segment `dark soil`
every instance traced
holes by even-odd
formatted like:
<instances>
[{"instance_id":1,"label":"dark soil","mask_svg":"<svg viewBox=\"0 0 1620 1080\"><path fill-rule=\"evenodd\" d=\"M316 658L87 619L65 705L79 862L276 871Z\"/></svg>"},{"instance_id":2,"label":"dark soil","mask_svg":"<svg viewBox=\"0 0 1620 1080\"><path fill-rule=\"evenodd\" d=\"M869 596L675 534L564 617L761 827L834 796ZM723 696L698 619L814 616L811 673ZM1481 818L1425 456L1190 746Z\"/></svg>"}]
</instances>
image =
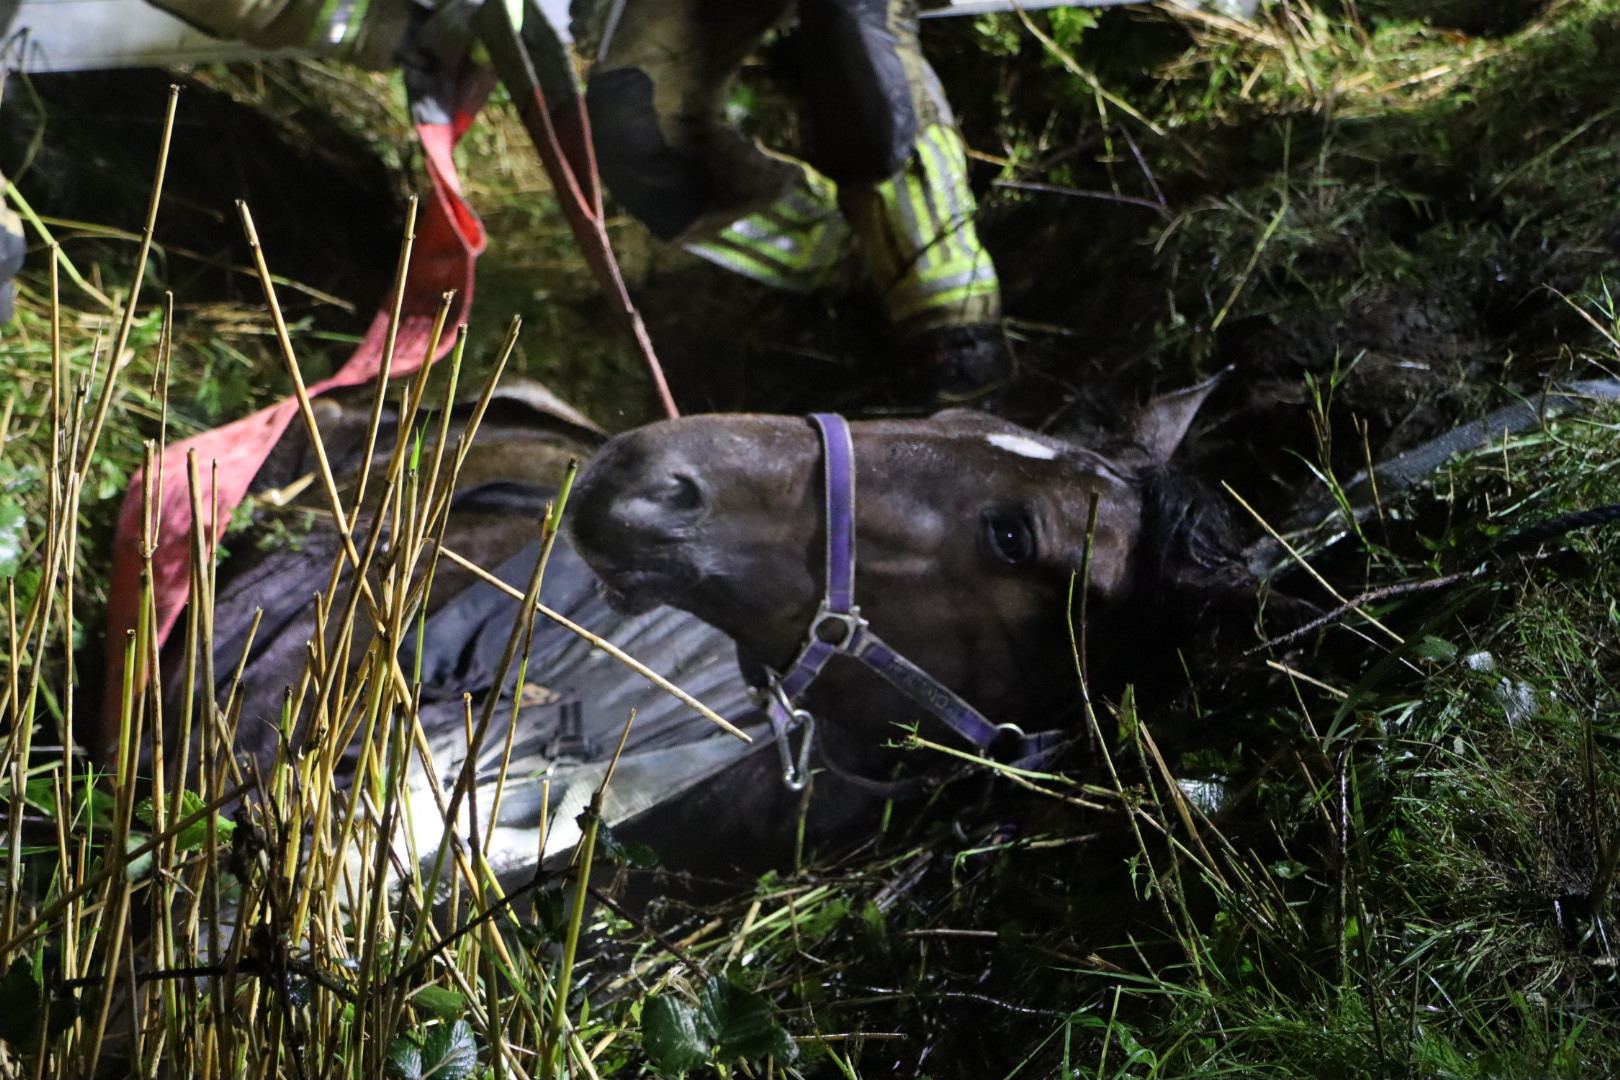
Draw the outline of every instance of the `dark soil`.
<instances>
[{"instance_id":1,"label":"dark soil","mask_svg":"<svg viewBox=\"0 0 1620 1080\"><path fill-rule=\"evenodd\" d=\"M316 329L345 333L363 333L392 278L403 217L399 183L367 142L344 127L314 100L278 119L197 82L154 69L42 75L11 84L0 109L0 167L41 215L139 233L146 215L170 84L182 87L148 287L172 291L182 308L221 304L262 305L263 294L253 273L236 200L247 202L273 272L344 300L350 307L320 302L294 289L281 296L289 321L312 317ZM109 282L128 280L134 243L87 238L69 225L58 229L68 259L105 265L101 272Z\"/></svg>"}]
</instances>

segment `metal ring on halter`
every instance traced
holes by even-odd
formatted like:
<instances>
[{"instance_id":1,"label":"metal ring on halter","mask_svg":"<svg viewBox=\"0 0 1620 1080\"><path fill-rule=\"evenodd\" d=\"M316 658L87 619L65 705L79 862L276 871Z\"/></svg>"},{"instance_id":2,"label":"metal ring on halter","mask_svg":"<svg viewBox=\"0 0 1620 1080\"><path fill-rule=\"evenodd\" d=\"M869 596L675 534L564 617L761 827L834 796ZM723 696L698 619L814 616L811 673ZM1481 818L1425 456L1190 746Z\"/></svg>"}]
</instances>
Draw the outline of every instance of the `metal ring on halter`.
<instances>
[{"instance_id":1,"label":"metal ring on halter","mask_svg":"<svg viewBox=\"0 0 1620 1080\"><path fill-rule=\"evenodd\" d=\"M1018 749L1029 742L1029 735L1016 723L1002 723L995 725L995 735L992 741L987 745L980 747L981 752L993 760L1006 762L1019 753Z\"/></svg>"},{"instance_id":2,"label":"metal ring on halter","mask_svg":"<svg viewBox=\"0 0 1620 1080\"><path fill-rule=\"evenodd\" d=\"M848 612L838 612L830 610L827 600L823 598L819 609L810 624L807 640L819 640L841 652L848 652L860 631L867 627L867 621L862 617L858 606L852 606ZM837 624L843 628L843 634L837 639L822 638L820 631L823 626L830 623Z\"/></svg>"}]
</instances>

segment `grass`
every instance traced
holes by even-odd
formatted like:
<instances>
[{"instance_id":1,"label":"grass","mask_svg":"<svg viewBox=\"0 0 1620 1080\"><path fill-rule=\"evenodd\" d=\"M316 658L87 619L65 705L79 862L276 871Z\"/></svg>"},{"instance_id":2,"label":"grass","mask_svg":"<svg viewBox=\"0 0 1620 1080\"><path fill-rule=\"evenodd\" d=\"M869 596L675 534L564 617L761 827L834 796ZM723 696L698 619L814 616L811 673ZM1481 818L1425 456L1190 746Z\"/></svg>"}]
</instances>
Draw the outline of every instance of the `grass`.
<instances>
[{"instance_id":1,"label":"grass","mask_svg":"<svg viewBox=\"0 0 1620 1080\"><path fill-rule=\"evenodd\" d=\"M207 770L178 767L186 737L166 741L157 784L95 773L59 736L83 708L116 502L151 438L174 440L282 396L287 367L254 304L169 309L146 291L117 350L137 233L96 248L41 209L42 225L66 237L86 288L33 262L4 350L0 508L5 879L0 894L0 1067L8 1075L606 1076L700 1072L829 1076L1155 1077L1601 1077L1620 1068L1611 892L1620 861L1619 538L1593 529L1508 556L1490 545L1528 524L1620 498L1620 412L1597 409L1458 460L1416 490L1388 493L1360 531L1309 557L1340 595L1373 597L1316 632L1205 666L1189 656L1188 691L1093 704L1099 758L1050 775L959 783L917 816L900 814L859 851L766 876L718 902L670 894L633 918L611 899L630 856L595 832L598 904L582 905L578 870L545 875L508 905L472 846L411 852L398 828L414 733L411 677L362 633L363 663L315 656L303 694L326 704L326 740L252 778L225 765L233 715L198 701L188 711ZM1274 466L1332 497L1342 477L1485 400L1493 384L1620 364L1602 239L1612 207L1614 2L1555 3L1505 39L1463 39L1364 0L1363 16L1289 0L1253 26L1132 14L1031 16L1044 42L1012 17L946 29L941 66L956 93L954 42L970 34L981 78L1021 75L963 110L975 147L1007 148L1004 179L1139 196L1164 208L1129 226L1138 250L1158 250L1151 340L1135 358L1167 380L1235 359L1253 384L1288 385L1296 458ZM475 328L460 363L465 386L503 358L641 419L631 361L590 329L570 259L517 164L481 172L483 210L509 248L492 252L494 295L551 311L512 351L496 327ZM330 621L405 627L454 466L399 452L374 520L396 519L398 555L371 599L333 591ZM1007 188L987 199L992 224L1033 208L1057 220L1083 216L1059 196ZM154 689L123 703L128 746L169 725ZM1445 333L1367 338L1357 322L1416 310ZM1424 416L1408 419L1400 363L1433 365ZM180 630L193 663L216 663L205 602ZM334 781L339 741L358 731L374 749L351 782ZM496 117L476 158L512 162L510 120ZM1326 609L1338 601L1297 570L1275 587ZM1241 471L1232 485L1268 517L1286 504ZM263 780L264 802L221 816L242 784ZM400 132L398 110L365 105L366 129ZM1291 627L1270 603L1256 633L1279 640ZM251 98L259 75L210 75ZM450 391L438 380L411 392L422 409ZM469 795L464 784L440 793L446 820ZM293 326L294 349L321 348L309 326ZM1459 572L1449 589L1408 588Z\"/></svg>"}]
</instances>

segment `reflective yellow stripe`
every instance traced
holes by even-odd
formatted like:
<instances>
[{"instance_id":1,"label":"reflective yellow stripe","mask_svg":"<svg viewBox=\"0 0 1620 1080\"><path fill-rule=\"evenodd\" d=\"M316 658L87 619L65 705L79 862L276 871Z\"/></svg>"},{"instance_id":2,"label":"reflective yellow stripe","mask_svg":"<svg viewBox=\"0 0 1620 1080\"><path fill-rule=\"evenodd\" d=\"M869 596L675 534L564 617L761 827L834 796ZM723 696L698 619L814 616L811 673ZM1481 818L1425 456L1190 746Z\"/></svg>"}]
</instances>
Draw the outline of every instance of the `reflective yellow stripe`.
<instances>
[{"instance_id":1,"label":"reflective yellow stripe","mask_svg":"<svg viewBox=\"0 0 1620 1080\"><path fill-rule=\"evenodd\" d=\"M959 133L942 125L935 125L922 132L917 144L920 155L933 157L932 166L924 171L933 189L936 204L950 227L949 237L963 257L972 259L983 255L970 224L975 204L971 191L967 184L967 158Z\"/></svg>"},{"instance_id":2,"label":"reflective yellow stripe","mask_svg":"<svg viewBox=\"0 0 1620 1080\"><path fill-rule=\"evenodd\" d=\"M799 276L783 272L780 268L757 259L750 253L712 242L685 245L687 250L730 271L769 286L797 292L804 291Z\"/></svg>"},{"instance_id":3,"label":"reflective yellow stripe","mask_svg":"<svg viewBox=\"0 0 1620 1080\"><path fill-rule=\"evenodd\" d=\"M976 310L993 310L999 287L994 265L978 240L973 223L975 203L966 181L966 152L956 131L937 123L920 132L907 170L876 188L883 210L880 219L867 225L884 230L881 238L865 237L870 258L874 263L889 319L900 324L921 314L972 301Z\"/></svg>"},{"instance_id":4,"label":"reflective yellow stripe","mask_svg":"<svg viewBox=\"0 0 1620 1080\"><path fill-rule=\"evenodd\" d=\"M837 207L836 186L823 175L803 166L801 182L788 189L774 204L729 225L711 240L684 245L690 252L764 284L805 293L826 285L839 262L849 231Z\"/></svg>"},{"instance_id":5,"label":"reflective yellow stripe","mask_svg":"<svg viewBox=\"0 0 1620 1080\"><path fill-rule=\"evenodd\" d=\"M897 325L912 321L925 314L980 301L987 301L997 295L998 287L994 280L978 282L941 291L896 290L885 296L885 310L890 320Z\"/></svg>"}]
</instances>

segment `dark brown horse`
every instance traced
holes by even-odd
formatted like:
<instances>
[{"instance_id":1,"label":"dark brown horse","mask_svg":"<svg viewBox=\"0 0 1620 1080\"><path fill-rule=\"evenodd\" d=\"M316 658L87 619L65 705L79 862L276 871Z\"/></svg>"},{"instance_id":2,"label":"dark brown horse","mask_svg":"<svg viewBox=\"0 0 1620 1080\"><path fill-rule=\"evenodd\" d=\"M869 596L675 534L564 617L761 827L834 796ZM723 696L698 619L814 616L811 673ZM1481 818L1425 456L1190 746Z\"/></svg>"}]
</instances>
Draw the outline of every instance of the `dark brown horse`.
<instances>
[{"instance_id":1,"label":"dark brown horse","mask_svg":"<svg viewBox=\"0 0 1620 1080\"><path fill-rule=\"evenodd\" d=\"M805 802L783 780L782 755L736 674L729 635L751 674L790 666L825 590L824 447L803 418L716 415L658 424L611 439L596 454L573 494L571 540L554 551L540 599L634 653L749 730L757 742L748 748L563 629L541 621L530 644L523 685L498 673L519 603L443 562L423 610L422 626L400 642L401 664L422 674L420 717L439 775L412 779L420 850L431 850L442 822L432 809L432 786L452 787L466 757L464 693L480 709L491 694L506 701L480 755L479 776L499 767L509 724L514 738L500 821L486 831L486 854L518 872L532 863L541 819L555 824L547 852L567 847L577 805L597 783L630 708L638 713L626 754L609 789L608 816L623 833L652 840L671 863L711 870L780 860ZM1208 387L1153 400L1116 443L1094 449L1042 436L974 412L852 424L854 597L874 633L987 724L1076 732L1078 690L1070 635L1071 595L1084 594L1092 671L1116 671L1131 626L1167 595L1203 589L1231 571L1195 499L1180 497L1165 468ZM256 609L265 611L242 670L237 748L267 761L282 740L281 706L289 686L308 726L321 681L307 675L316 623L310 597L327 586L340 545L321 522L298 544L259 552L244 543L220 576L213 692L223 703ZM461 473L444 542L521 590L538 556L538 516L570 456L592 451L595 435L557 403L518 390L498 396ZM948 744L958 737L912 700L850 660L835 658L799 703L823 720L814 747L809 836L837 839L870 825L883 799L917 784L889 784L902 724ZM320 422L330 458L358 473L368 408L325 404ZM261 490L290 486L314 468L301 436L289 436L260 477ZM181 701L184 679L171 679L169 701Z\"/></svg>"},{"instance_id":2,"label":"dark brown horse","mask_svg":"<svg viewBox=\"0 0 1620 1080\"><path fill-rule=\"evenodd\" d=\"M852 423L854 601L871 632L993 725L1015 725L1027 732L1071 725L1079 718L1070 597L1084 598L1092 674L1117 677L1169 601L1241 588L1246 578L1224 541L1221 516L1165 470L1211 384L1150 401L1116 443L1094 448L1040 435L976 412L950 411L925 419ZM618 436L602 446L581 478L571 511L574 542L621 608L641 611L664 603L689 611L734 638L756 684L791 669L827 592L827 446L804 418L718 414L663 422ZM891 740L913 724L929 739L970 748L920 700L930 693L903 693L850 657L835 657L796 703L822 719L816 744L824 780L843 791L817 800L833 817L891 765Z\"/></svg>"}]
</instances>

